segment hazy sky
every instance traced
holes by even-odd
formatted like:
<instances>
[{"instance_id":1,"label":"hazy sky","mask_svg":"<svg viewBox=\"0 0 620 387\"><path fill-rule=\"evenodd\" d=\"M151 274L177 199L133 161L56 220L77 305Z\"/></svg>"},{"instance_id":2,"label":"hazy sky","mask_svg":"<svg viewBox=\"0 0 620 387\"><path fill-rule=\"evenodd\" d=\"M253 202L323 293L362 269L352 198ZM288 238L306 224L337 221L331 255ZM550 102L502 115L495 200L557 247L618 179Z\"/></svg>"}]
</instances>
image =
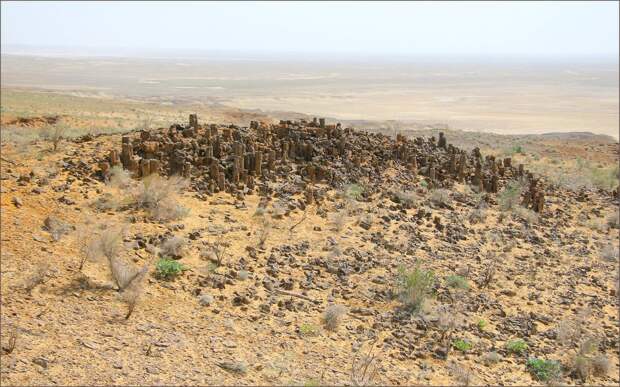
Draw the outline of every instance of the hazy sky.
<instances>
[{"instance_id":1,"label":"hazy sky","mask_svg":"<svg viewBox=\"0 0 620 387\"><path fill-rule=\"evenodd\" d=\"M20 45L139 49L143 48L223 50L242 51L351 53L377 55L497 55L557 56L572 55L618 56L619 35L618 2L574 2L472 3L450 2L428 3L414 2L374 3L290 2L228 2L224 3L184 2L88 3L70 2L3 2L1 22L2 45Z\"/></svg>"}]
</instances>

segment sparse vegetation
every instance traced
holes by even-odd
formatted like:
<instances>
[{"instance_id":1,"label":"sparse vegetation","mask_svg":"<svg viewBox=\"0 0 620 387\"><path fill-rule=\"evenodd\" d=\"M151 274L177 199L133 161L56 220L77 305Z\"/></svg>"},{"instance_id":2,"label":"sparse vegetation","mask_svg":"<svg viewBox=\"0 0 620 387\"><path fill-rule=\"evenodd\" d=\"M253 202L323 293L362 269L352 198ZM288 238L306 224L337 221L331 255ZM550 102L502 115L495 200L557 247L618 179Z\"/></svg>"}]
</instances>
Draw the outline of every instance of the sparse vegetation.
<instances>
[{"instance_id":1,"label":"sparse vegetation","mask_svg":"<svg viewBox=\"0 0 620 387\"><path fill-rule=\"evenodd\" d=\"M111 168L109 172L109 180L108 182L110 186L120 189L126 189L131 186L132 180L129 172L119 165L116 165Z\"/></svg>"},{"instance_id":2,"label":"sparse vegetation","mask_svg":"<svg viewBox=\"0 0 620 387\"><path fill-rule=\"evenodd\" d=\"M332 217L331 222L334 230L339 232L343 230L346 223L347 215L346 217L346 212L345 210L341 210L332 215Z\"/></svg>"},{"instance_id":3,"label":"sparse vegetation","mask_svg":"<svg viewBox=\"0 0 620 387\"><path fill-rule=\"evenodd\" d=\"M268 239L273 227L273 225L269 219L265 216L260 218L258 225L258 229L256 230L256 234L258 239L257 244L259 248L264 248L267 240Z\"/></svg>"},{"instance_id":4,"label":"sparse vegetation","mask_svg":"<svg viewBox=\"0 0 620 387\"><path fill-rule=\"evenodd\" d=\"M178 203L177 195L187 186L187 181L177 176L172 176L167 179L154 174L143 179L134 196L135 201L139 207L146 209L150 216L154 219L161 221L168 221L181 219L187 215L189 210Z\"/></svg>"},{"instance_id":5,"label":"sparse vegetation","mask_svg":"<svg viewBox=\"0 0 620 387\"><path fill-rule=\"evenodd\" d=\"M508 183L504 189L500 192L498 196L498 200L500 207L501 211L506 211L515 209L519 204L521 195L523 191L524 187L523 182L514 180Z\"/></svg>"},{"instance_id":6,"label":"sparse vegetation","mask_svg":"<svg viewBox=\"0 0 620 387\"><path fill-rule=\"evenodd\" d=\"M492 351L485 354L482 359L483 363L487 365L488 366L496 364L502 360L501 355L500 355L496 352Z\"/></svg>"},{"instance_id":7,"label":"sparse vegetation","mask_svg":"<svg viewBox=\"0 0 620 387\"><path fill-rule=\"evenodd\" d=\"M412 208L416 206L417 204L418 199L417 194L413 191L398 191L394 193L394 197L396 201L402 204L407 208Z\"/></svg>"},{"instance_id":8,"label":"sparse vegetation","mask_svg":"<svg viewBox=\"0 0 620 387\"><path fill-rule=\"evenodd\" d=\"M59 123L45 127L41 133L41 137L48 141L52 143L53 151L56 152L61 141L64 137L67 131L67 127L61 123L57 122Z\"/></svg>"},{"instance_id":9,"label":"sparse vegetation","mask_svg":"<svg viewBox=\"0 0 620 387\"><path fill-rule=\"evenodd\" d=\"M509 341L506 345L506 348L509 352L521 355L522 354L527 350L528 346L526 342L521 339L515 339L517 340L513 340Z\"/></svg>"},{"instance_id":10,"label":"sparse vegetation","mask_svg":"<svg viewBox=\"0 0 620 387\"><path fill-rule=\"evenodd\" d=\"M47 262L42 262L35 266L34 270L26 277L23 287L26 292L30 293L39 285L43 284L48 281L51 268L51 265Z\"/></svg>"},{"instance_id":11,"label":"sparse vegetation","mask_svg":"<svg viewBox=\"0 0 620 387\"><path fill-rule=\"evenodd\" d=\"M200 254L201 258L206 259L214 263L218 266L221 266L224 260L227 255L227 250L230 246L230 243L224 240L217 240L207 244L204 250Z\"/></svg>"},{"instance_id":12,"label":"sparse vegetation","mask_svg":"<svg viewBox=\"0 0 620 387\"><path fill-rule=\"evenodd\" d=\"M426 299L432 294L435 281L435 277L433 271L424 270L417 266L411 270L407 270L403 267L400 267L398 272L397 283L398 295L401 302L407 310L413 313L420 311Z\"/></svg>"},{"instance_id":13,"label":"sparse vegetation","mask_svg":"<svg viewBox=\"0 0 620 387\"><path fill-rule=\"evenodd\" d=\"M162 257L179 259L183 256L186 243L186 239L176 236L172 236L164 241L161 245L160 250L160 254Z\"/></svg>"},{"instance_id":14,"label":"sparse vegetation","mask_svg":"<svg viewBox=\"0 0 620 387\"><path fill-rule=\"evenodd\" d=\"M615 262L618 260L619 254L618 248L617 248L612 244L610 243L605 246L601 251L601 258L606 261Z\"/></svg>"},{"instance_id":15,"label":"sparse vegetation","mask_svg":"<svg viewBox=\"0 0 620 387\"><path fill-rule=\"evenodd\" d=\"M162 258L157 261L156 267L156 276L161 279L168 280L174 279L177 276L183 272L186 268L183 264L175 260L167 258Z\"/></svg>"},{"instance_id":16,"label":"sparse vegetation","mask_svg":"<svg viewBox=\"0 0 620 387\"><path fill-rule=\"evenodd\" d=\"M435 189L431 191L429 199L433 205L442 207L451 205L450 191L446 189Z\"/></svg>"},{"instance_id":17,"label":"sparse vegetation","mask_svg":"<svg viewBox=\"0 0 620 387\"><path fill-rule=\"evenodd\" d=\"M551 360L547 360L535 358L531 358L527 360L527 367L532 375L537 380L546 382L556 380L560 378L561 374L561 366L559 362Z\"/></svg>"},{"instance_id":18,"label":"sparse vegetation","mask_svg":"<svg viewBox=\"0 0 620 387\"><path fill-rule=\"evenodd\" d=\"M308 323L303 323L299 328L299 333L303 336L314 336L318 334L320 329L316 326L312 324Z\"/></svg>"},{"instance_id":19,"label":"sparse vegetation","mask_svg":"<svg viewBox=\"0 0 620 387\"><path fill-rule=\"evenodd\" d=\"M331 331L335 331L338 327L343 317L347 312L346 308L342 305L337 304L333 304L328 306L325 310L323 316L323 322L326 329Z\"/></svg>"},{"instance_id":20,"label":"sparse vegetation","mask_svg":"<svg viewBox=\"0 0 620 387\"><path fill-rule=\"evenodd\" d=\"M451 275L446 278L446 285L451 288L462 290L465 290L469 289L469 284L466 278L463 277L458 275Z\"/></svg>"},{"instance_id":21,"label":"sparse vegetation","mask_svg":"<svg viewBox=\"0 0 620 387\"><path fill-rule=\"evenodd\" d=\"M461 339L458 339L453 342L453 347L458 350L462 352L465 352L471 349L472 348L472 344L469 342L465 340Z\"/></svg>"},{"instance_id":22,"label":"sparse vegetation","mask_svg":"<svg viewBox=\"0 0 620 387\"><path fill-rule=\"evenodd\" d=\"M366 355L362 353L360 355L353 358L350 377L351 377L351 382L353 386L369 386L374 384L379 370L376 355L372 353L374 348L374 342Z\"/></svg>"}]
</instances>

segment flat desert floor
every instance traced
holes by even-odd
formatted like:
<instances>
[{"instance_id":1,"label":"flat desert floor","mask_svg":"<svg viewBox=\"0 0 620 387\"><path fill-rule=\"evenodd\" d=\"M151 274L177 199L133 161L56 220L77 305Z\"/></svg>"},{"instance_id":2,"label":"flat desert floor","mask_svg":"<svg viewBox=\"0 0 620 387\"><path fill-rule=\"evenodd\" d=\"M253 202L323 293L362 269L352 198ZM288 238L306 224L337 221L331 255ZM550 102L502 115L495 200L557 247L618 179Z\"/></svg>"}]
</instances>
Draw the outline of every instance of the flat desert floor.
<instances>
[{"instance_id":1,"label":"flat desert floor","mask_svg":"<svg viewBox=\"0 0 620 387\"><path fill-rule=\"evenodd\" d=\"M510 134L538 134L550 132L590 132L618 138L619 111L618 74L617 63L590 61L543 62L451 59L406 61L365 59L360 58L344 61L328 58L301 57L278 61L268 58L247 58L239 56L222 56L194 58L80 58L2 55L2 86L61 92L77 96L120 97L169 105L189 103L255 110L269 114L291 112L322 116L351 123L375 122L398 121L407 125L444 125L454 129Z\"/></svg>"}]
</instances>

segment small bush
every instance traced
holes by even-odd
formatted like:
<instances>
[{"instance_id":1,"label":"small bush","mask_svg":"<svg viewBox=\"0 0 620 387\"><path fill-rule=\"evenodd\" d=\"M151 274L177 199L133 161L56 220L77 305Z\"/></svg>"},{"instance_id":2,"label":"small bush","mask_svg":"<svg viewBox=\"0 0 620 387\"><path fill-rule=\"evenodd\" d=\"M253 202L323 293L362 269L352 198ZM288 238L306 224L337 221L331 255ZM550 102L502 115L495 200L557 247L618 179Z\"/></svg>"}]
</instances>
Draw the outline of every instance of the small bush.
<instances>
[{"instance_id":1,"label":"small bush","mask_svg":"<svg viewBox=\"0 0 620 387\"><path fill-rule=\"evenodd\" d=\"M331 223L334 231L340 232L343 230L346 223L346 218L347 218L345 210L341 210L332 215L331 219Z\"/></svg>"},{"instance_id":2,"label":"small bush","mask_svg":"<svg viewBox=\"0 0 620 387\"><path fill-rule=\"evenodd\" d=\"M474 376L471 370L462 366L457 365L456 363L452 363L449 367L450 374L454 377L458 384L462 386L468 386L473 383Z\"/></svg>"},{"instance_id":3,"label":"small bush","mask_svg":"<svg viewBox=\"0 0 620 387\"><path fill-rule=\"evenodd\" d=\"M187 186L188 182L177 176L172 176L166 179L154 174L143 179L141 184L134 195L134 200L139 207L145 208L151 217L160 221L167 221L180 219L188 214L188 210L177 203L177 195Z\"/></svg>"},{"instance_id":4,"label":"small bush","mask_svg":"<svg viewBox=\"0 0 620 387\"><path fill-rule=\"evenodd\" d=\"M471 211L468 217L470 223L474 224L478 223L482 223L486 220L487 216L487 212L485 208L476 208Z\"/></svg>"},{"instance_id":5,"label":"small bush","mask_svg":"<svg viewBox=\"0 0 620 387\"><path fill-rule=\"evenodd\" d=\"M51 265L47 262L42 262L36 266L34 270L25 280L23 286L24 290L29 293L36 287L46 282L51 269Z\"/></svg>"},{"instance_id":6,"label":"small bush","mask_svg":"<svg viewBox=\"0 0 620 387\"><path fill-rule=\"evenodd\" d=\"M355 184L351 184L345 187L345 197L349 199L355 200L359 200L363 197L364 189L361 185Z\"/></svg>"},{"instance_id":7,"label":"small bush","mask_svg":"<svg viewBox=\"0 0 620 387\"><path fill-rule=\"evenodd\" d=\"M453 342L453 347L458 350L462 352L465 352L471 349L472 348L472 344L466 340L458 339Z\"/></svg>"},{"instance_id":8,"label":"small bush","mask_svg":"<svg viewBox=\"0 0 620 387\"><path fill-rule=\"evenodd\" d=\"M120 294L120 299L127 304L128 310L125 318L128 319L134 311L137 304L143 292L143 281L145 277L148 272L148 266L145 265L138 271L135 274L125 287Z\"/></svg>"},{"instance_id":9,"label":"small bush","mask_svg":"<svg viewBox=\"0 0 620 387\"><path fill-rule=\"evenodd\" d=\"M184 251L186 243L185 239L177 236L172 236L163 242L160 248L160 254L162 257L175 258L179 258L183 256Z\"/></svg>"},{"instance_id":10,"label":"small bush","mask_svg":"<svg viewBox=\"0 0 620 387\"><path fill-rule=\"evenodd\" d=\"M451 275L446 278L446 283L448 287L456 289L465 290L469 289L469 284L466 278L463 277L458 275Z\"/></svg>"},{"instance_id":11,"label":"small bush","mask_svg":"<svg viewBox=\"0 0 620 387\"><path fill-rule=\"evenodd\" d=\"M534 224L538 223L539 217L537 213L533 211L520 206L513 208L513 215L521 219L528 225Z\"/></svg>"},{"instance_id":12,"label":"small bush","mask_svg":"<svg viewBox=\"0 0 620 387\"><path fill-rule=\"evenodd\" d=\"M603 354L599 354L592 359L592 367L594 375L599 376L606 376L609 372L612 366L610 360Z\"/></svg>"},{"instance_id":13,"label":"small bush","mask_svg":"<svg viewBox=\"0 0 620 387\"><path fill-rule=\"evenodd\" d=\"M343 305L335 304L333 305L329 305L326 309L323 315L323 322L326 329L333 331L337 329L340 323L342 318L346 312L346 308Z\"/></svg>"},{"instance_id":14,"label":"small bush","mask_svg":"<svg viewBox=\"0 0 620 387\"><path fill-rule=\"evenodd\" d=\"M131 186L132 180L129 171L125 170L122 166L116 165L110 169L109 178L109 185L116 188L123 189L127 188Z\"/></svg>"},{"instance_id":15,"label":"small bush","mask_svg":"<svg viewBox=\"0 0 620 387\"><path fill-rule=\"evenodd\" d=\"M527 367L534 378L540 381L549 381L558 379L561 375L561 366L559 362L551 360L547 360L534 358L527 359Z\"/></svg>"},{"instance_id":16,"label":"small bush","mask_svg":"<svg viewBox=\"0 0 620 387\"><path fill-rule=\"evenodd\" d=\"M509 182L506 186L498 196L498 201L500 205L500 209L503 211L511 210L519 205L520 198L524 188L524 186L522 182L516 180Z\"/></svg>"},{"instance_id":17,"label":"small bush","mask_svg":"<svg viewBox=\"0 0 620 387\"><path fill-rule=\"evenodd\" d=\"M271 222L267 217L263 216L260 219L256 233L258 239L257 244L259 248L264 248L265 244L271 233L273 226Z\"/></svg>"},{"instance_id":18,"label":"small bush","mask_svg":"<svg viewBox=\"0 0 620 387\"><path fill-rule=\"evenodd\" d=\"M318 327L312 324L307 323L303 323L299 328L299 333L304 336L313 336L317 335L319 331Z\"/></svg>"},{"instance_id":19,"label":"small bush","mask_svg":"<svg viewBox=\"0 0 620 387\"><path fill-rule=\"evenodd\" d=\"M509 341L506 345L507 350L512 353L518 354L522 354L528 347L527 343L521 339L517 339L515 340Z\"/></svg>"},{"instance_id":20,"label":"small bush","mask_svg":"<svg viewBox=\"0 0 620 387\"><path fill-rule=\"evenodd\" d=\"M184 265L178 261L166 258L160 258L156 265L156 276L161 279L168 280L175 278L178 275L182 273L186 269Z\"/></svg>"},{"instance_id":21,"label":"small bush","mask_svg":"<svg viewBox=\"0 0 620 387\"><path fill-rule=\"evenodd\" d=\"M52 143L53 147L53 151L57 151L59 143L63 138L67 130L67 127L61 124L54 124L56 125L45 127L41 133L41 137L46 140Z\"/></svg>"},{"instance_id":22,"label":"small bush","mask_svg":"<svg viewBox=\"0 0 620 387\"><path fill-rule=\"evenodd\" d=\"M399 191L394 194L394 198L395 198L397 202L402 204L406 207L410 208L414 207L417 203L418 200L417 195L414 191Z\"/></svg>"},{"instance_id":23,"label":"small bush","mask_svg":"<svg viewBox=\"0 0 620 387\"><path fill-rule=\"evenodd\" d=\"M614 245L610 243L601 249L601 258L607 261L615 262L618 258L618 250Z\"/></svg>"},{"instance_id":24,"label":"small bush","mask_svg":"<svg viewBox=\"0 0 620 387\"><path fill-rule=\"evenodd\" d=\"M484 364L489 365L495 364L501 361L501 355L500 355L496 352L492 351L487 353L483 356L482 360Z\"/></svg>"},{"instance_id":25,"label":"small bush","mask_svg":"<svg viewBox=\"0 0 620 387\"><path fill-rule=\"evenodd\" d=\"M426 299L431 295L435 281L434 273L431 271L423 270L416 266L413 270L407 271L404 267L400 267L398 272L397 283L399 299L410 312L418 312L422 307Z\"/></svg>"},{"instance_id":26,"label":"small bush","mask_svg":"<svg viewBox=\"0 0 620 387\"><path fill-rule=\"evenodd\" d=\"M479 319L481 320L478 320L477 324L476 324L479 331L484 331L486 328L488 324L487 323L484 319Z\"/></svg>"},{"instance_id":27,"label":"small bush","mask_svg":"<svg viewBox=\"0 0 620 387\"><path fill-rule=\"evenodd\" d=\"M433 204L439 206L447 206L451 204L450 191L446 189L435 189L431 192L429 200Z\"/></svg>"}]
</instances>

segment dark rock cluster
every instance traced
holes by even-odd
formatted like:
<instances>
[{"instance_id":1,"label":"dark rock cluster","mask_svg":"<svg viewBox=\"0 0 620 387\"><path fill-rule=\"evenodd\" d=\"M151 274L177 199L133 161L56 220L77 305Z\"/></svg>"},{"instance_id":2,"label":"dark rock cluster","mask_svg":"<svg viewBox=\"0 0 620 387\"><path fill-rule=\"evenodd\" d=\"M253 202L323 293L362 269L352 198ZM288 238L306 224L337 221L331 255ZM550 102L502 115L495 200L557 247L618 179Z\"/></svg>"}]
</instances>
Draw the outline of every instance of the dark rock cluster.
<instances>
[{"instance_id":1,"label":"dark rock cluster","mask_svg":"<svg viewBox=\"0 0 620 387\"><path fill-rule=\"evenodd\" d=\"M456 181L470 184L480 192L496 193L508 180L525 177L530 182L522 203L540 213L543 209L544 195L541 182L525 169L523 165L513 166L510 158L497 159L493 156L483 156L478 148L468 152L450 144L442 132L438 137L408 139L401 135L393 137L343 127L339 124L326 124L324 119L309 121L281 121L277 124L267 124L251 121L249 127L217 125L199 125L197 115L192 114L187 125L176 124L167 129L163 128L122 136L121 153L116 149L111 150L107 158L99 163L104 179L112 166L121 165L136 177L144 177L154 173L165 175L181 175L190 179L193 189L206 194L224 191L234 194L252 192L260 182L286 180L304 188L307 202L316 200L315 186L322 183L335 188L348 183L364 180L377 187L390 182L408 185L418 175L422 175L429 188L448 188ZM399 173L389 177L383 172L392 167Z\"/></svg>"}]
</instances>

